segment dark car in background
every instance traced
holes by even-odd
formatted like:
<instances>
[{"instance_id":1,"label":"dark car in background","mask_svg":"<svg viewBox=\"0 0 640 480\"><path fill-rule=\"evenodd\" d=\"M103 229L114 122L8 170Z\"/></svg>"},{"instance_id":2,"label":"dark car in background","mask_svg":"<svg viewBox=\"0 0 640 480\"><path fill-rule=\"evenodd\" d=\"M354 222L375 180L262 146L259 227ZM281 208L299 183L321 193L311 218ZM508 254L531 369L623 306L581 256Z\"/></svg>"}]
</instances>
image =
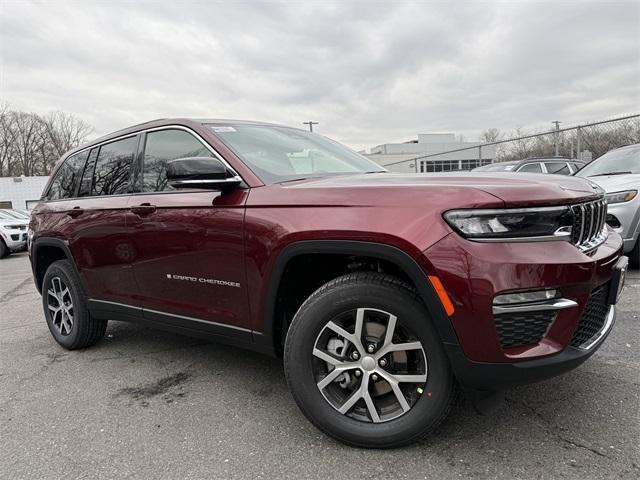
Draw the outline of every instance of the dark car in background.
<instances>
[{"instance_id":1,"label":"dark car in background","mask_svg":"<svg viewBox=\"0 0 640 480\"><path fill-rule=\"evenodd\" d=\"M510 172L533 173L542 173L566 175L570 175L575 173L583 167L585 163L581 161L558 157L549 157L547 158L532 158L524 160L500 162L478 167L472 170L476 172Z\"/></svg>"}]
</instances>

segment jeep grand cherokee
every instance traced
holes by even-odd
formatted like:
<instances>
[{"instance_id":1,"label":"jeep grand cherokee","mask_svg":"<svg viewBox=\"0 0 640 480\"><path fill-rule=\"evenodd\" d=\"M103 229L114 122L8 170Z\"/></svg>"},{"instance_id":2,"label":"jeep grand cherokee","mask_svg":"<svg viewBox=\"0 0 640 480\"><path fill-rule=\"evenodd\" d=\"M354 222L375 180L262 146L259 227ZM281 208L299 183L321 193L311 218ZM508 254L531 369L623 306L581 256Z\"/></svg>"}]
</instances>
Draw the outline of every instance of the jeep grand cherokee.
<instances>
[{"instance_id":1,"label":"jeep grand cherokee","mask_svg":"<svg viewBox=\"0 0 640 480\"><path fill-rule=\"evenodd\" d=\"M255 122L174 119L150 122L113 133L65 155L59 162L31 219L29 248L35 282L41 293L46 321L54 339L67 350L88 347L103 338L108 320L132 321L189 335L203 336L283 357L286 377L294 399L308 419L322 431L352 446L387 447L406 444L432 431L447 415L461 386L477 404L510 385L544 379L577 367L598 349L613 326L615 305L623 283L627 257L621 256L621 238L605 224L607 206L601 188L582 178L538 175L480 174L400 175L388 173L373 162L324 137L296 129Z\"/></svg>"}]
</instances>

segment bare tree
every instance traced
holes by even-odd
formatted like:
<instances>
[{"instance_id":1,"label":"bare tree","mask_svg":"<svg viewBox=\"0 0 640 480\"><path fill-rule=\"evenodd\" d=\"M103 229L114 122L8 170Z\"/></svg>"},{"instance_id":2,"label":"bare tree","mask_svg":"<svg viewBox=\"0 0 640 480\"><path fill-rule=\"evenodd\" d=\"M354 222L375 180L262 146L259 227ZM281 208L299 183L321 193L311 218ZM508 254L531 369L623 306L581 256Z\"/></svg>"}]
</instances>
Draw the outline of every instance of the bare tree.
<instances>
[{"instance_id":1,"label":"bare tree","mask_svg":"<svg viewBox=\"0 0 640 480\"><path fill-rule=\"evenodd\" d=\"M59 157L69 150L76 147L85 140L87 136L93 132L93 127L83 121L68 113L56 111L44 118L45 125L47 133L53 153Z\"/></svg>"},{"instance_id":2,"label":"bare tree","mask_svg":"<svg viewBox=\"0 0 640 480\"><path fill-rule=\"evenodd\" d=\"M62 112L54 112L45 117L32 113L13 111L7 104L1 104L0 109L0 176L19 175L48 175L56 161L67 151L81 144L93 130L88 124L70 114Z\"/></svg>"}]
</instances>

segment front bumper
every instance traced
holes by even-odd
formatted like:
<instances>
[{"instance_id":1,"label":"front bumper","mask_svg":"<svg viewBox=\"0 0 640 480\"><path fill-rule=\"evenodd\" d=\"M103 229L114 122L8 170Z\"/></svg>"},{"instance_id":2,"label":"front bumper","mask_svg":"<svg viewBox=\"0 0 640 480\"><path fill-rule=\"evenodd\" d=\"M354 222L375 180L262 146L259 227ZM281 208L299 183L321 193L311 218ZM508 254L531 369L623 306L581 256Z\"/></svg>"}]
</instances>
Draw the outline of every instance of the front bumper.
<instances>
[{"instance_id":1,"label":"front bumper","mask_svg":"<svg viewBox=\"0 0 640 480\"><path fill-rule=\"evenodd\" d=\"M19 251L26 250L27 246L27 234L23 231L18 230L16 231L10 231L7 233L2 235L3 240L8 248L12 251Z\"/></svg>"},{"instance_id":2,"label":"front bumper","mask_svg":"<svg viewBox=\"0 0 640 480\"><path fill-rule=\"evenodd\" d=\"M447 345L447 351L449 359L457 379L466 388L489 391L501 390L511 386L527 384L547 379L560 375L578 367L597 351L610 332L615 321L615 307L611 304L605 326L599 334L597 339L587 348L579 348L568 346L562 351L554 355L532 360L513 363L500 363L476 362L469 360L458 346Z\"/></svg>"}]
</instances>

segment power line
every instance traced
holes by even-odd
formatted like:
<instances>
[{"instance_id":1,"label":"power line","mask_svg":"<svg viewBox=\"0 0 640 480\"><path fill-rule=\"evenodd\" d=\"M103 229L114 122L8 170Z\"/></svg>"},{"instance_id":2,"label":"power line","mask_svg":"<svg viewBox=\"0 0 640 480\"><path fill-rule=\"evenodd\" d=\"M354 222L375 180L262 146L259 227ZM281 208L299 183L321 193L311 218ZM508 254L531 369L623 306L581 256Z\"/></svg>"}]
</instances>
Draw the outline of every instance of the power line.
<instances>
[{"instance_id":1,"label":"power line","mask_svg":"<svg viewBox=\"0 0 640 480\"><path fill-rule=\"evenodd\" d=\"M308 121L306 122L301 122L304 124L309 126L309 131L312 132L313 132L313 125L316 125L320 123L312 121Z\"/></svg>"}]
</instances>

